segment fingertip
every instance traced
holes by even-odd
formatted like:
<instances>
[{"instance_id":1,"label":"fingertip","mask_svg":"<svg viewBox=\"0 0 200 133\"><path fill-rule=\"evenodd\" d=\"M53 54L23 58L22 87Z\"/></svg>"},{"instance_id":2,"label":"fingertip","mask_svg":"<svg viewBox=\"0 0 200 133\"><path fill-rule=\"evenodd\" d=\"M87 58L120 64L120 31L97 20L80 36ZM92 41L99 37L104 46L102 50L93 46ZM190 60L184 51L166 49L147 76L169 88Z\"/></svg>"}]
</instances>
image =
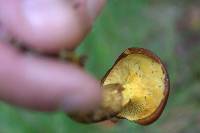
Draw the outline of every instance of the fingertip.
<instances>
[{"instance_id":1,"label":"fingertip","mask_svg":"<svg viewBox=\"0 0 200 133\"><path fill-rule=\"evenodd\" d=\"M0 20L4 26L8 30L10 35L28 47L39 51L51 53L57 52L64 48L69 49L74 49L84 38L91 29L94 20L100 12L103 7L105 0L89 0L81 1L83 0L69 1L65 1L59 0L55 1L39 0L28 0L22 1L8 0L6 1L0 1ZM75 1L79 3L79 8L75 8L74 5Z\"/></svg>"},{"instance_id":2,"label":"fingertip","mask_svg":"<svg viewBox=\"0 0 200 133\"><path fill-rule=\"evenodd\" d=\"M17 1L9 0L6 2L0 2L0 20L4 26L8 29L10 35L21 42L28 47L39 51L51 53L56 52L64 48L71 49L78 45L85 35L87 31L85 31L85 23L80 23L77 14L73 10L70 5L65 3L61 1L53 2L54 1L37 0L33 1L31 0L21 1Z\"/></svg>"},{"instance_id":3,"label":"fingertip","mask_svg":"<svg viewBox=\"0 0 200 133\"><path fill-rule=\"evenodd\" d=\"M101 99L101 91L99 83L95 82L90 82L90 84L87 89L83 89L79 91L79 94L73 95L72 95L65 97L64 98L63 102L61 103L61 107L64 111L69 113L74 112L80 112L80 111L84 112L91 111L93 109L97 108L99 106Z\"/></svg>"},{"instance_id":4,"label":"fingertip","mask_svg":"<svg viewBox=\"0 0 200 133\"><path fill-rule=\"evenodd\" d=\"M46 97L47 101L48 102L43 104L48 106L47 107L47 108L52 106L51 103L55 103L55 108L62 109L66 112L85 110L86 111L91 108L94 108L99 104L101 96L100 83L97 81L91 76L84 72L81 68L77 66L72 64L64 63L49 59L37 59L34 57L29 57L25 59L24 64L26 64L23 70L26 76L27 82L33 86L35 85L33 84L38 84L40 89L40 97ZM37 91L36 94L38 93Z\"/></svg>"}]
</instances>

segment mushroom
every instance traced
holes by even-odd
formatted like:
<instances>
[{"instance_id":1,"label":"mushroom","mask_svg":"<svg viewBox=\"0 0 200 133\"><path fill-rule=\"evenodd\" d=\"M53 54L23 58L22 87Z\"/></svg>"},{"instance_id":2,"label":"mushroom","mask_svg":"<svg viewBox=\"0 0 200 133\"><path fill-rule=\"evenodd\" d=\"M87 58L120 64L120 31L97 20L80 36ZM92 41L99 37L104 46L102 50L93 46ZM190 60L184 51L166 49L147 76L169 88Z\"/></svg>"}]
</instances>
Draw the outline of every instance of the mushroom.
<instances>
[{"instance_id":1,"label":"mushroom","mask_svg":"<svg viewBox=\"0 0 200 133\"><path fill-rule=\"evenodd\" d=\"M139 48L128 48L125 52L121 54L111 69L106 74L102 81L102 86L117 83L121 85L124 89L122 92L123 101L122 103L123 108L116 116L116 117L129 120L144 125L150 124L151 123L158 119L162 112L167 102L168 97L169 93L169 81L168 74L163 63L161 62L160 58L147 49Z\"/></svg>"},{"instance_id":2,"label":"mushroom","mask_svg":"<svg viewBox=\"0 0 200 133\"><path fill-rule=\"evenodd\" d=\"M100 107L96 110L94 110L89 113L78 113L76 112L71 115L72 118L80 122L98 122L104 120L115 118L124 119L135 122L142 125L147 125L152 123L159 118L167 102L168 97L169 93L169 80L168 76L167 71L164 65L161 61L160 58L147 49L139 48L129 48L121 54L112 67L106 74L103 78L101 83L103 90L102 102Z\"/></svg>"}]
</instances>

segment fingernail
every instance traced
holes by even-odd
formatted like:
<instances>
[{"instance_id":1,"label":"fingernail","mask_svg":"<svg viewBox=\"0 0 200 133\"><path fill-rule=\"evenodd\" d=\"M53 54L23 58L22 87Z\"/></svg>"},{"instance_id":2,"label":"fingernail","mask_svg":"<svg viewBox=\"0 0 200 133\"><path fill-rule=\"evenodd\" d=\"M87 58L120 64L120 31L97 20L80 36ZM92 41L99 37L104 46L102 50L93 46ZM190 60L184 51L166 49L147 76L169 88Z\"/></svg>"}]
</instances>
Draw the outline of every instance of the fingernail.
<instances>
[{"instance_id":1,"label":"fingernail","mask_svg":"<svg viewBox=\"0 0 200 133\"><path fill-rule=\"evenodd\" d=\"M88 13L92 19L93 20L98 16L101 10L105 4L105 1L107 0L87 0L87 7Z\"/></svg>"},{"instance_id":2,"label":"fingernail","mask_svg":"<svg viewBox=\"0 0 200 133\"><path fill-rule=\"evenodd\" d=\"M65 112L71 113L73 112L77 112L81 111L86 112L95 108L98 104L97 99L95 98L89 100L89 98L82 95L80 91L80 94L76 95L66 96L68 97L64 98L64 100L60 107L60 109L64 111Z\"/></svg>"},{"instance_id":3,"label":"fingernail","mask_svg":"<svg viewBox=\"0 0 200 133\"><path fill-rule=\"evenodd\" d=\"M84 89L80 90L80 92L78 92L68 95L67 96L63 98L63 103L61 103L60 108L62 110L69 113L74 112L81 111L86 112L91 110L94 109L99 106L101 99L101 94L100 90L94 90L96 91L89 89ZM92 91L94 92L91 92Z\"/></svg>"},{"instance_id":4,"label":"fingernail","mask_svg":"<svg viewBox=\"0 0 200 133\"><path fill-rule=\"evenodd\" d=\"M68 96L64 98L63 103L61 103L61 110L65 111L63 112L68 112L68 113L72 112L76 112L83 109L83 107L80 107L85 104L84 100L85 102L84 96L82 96L79 94L72 95L74 94L71 95L68 95Z\"/></svg>"}]
</instances>

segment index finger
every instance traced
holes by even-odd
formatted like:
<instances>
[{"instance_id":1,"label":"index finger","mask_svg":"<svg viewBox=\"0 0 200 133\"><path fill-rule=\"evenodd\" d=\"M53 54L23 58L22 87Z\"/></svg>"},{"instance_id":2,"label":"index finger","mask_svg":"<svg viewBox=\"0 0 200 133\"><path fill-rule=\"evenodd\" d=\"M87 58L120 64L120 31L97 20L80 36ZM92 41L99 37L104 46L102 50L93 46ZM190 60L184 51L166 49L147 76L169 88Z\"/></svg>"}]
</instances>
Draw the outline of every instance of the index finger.
<instances>
[{"instance_id":1,"label":"index finger","mask_svg":"<svg viewBox=\"0 0 200 133\"><path fill-rule=\"evenodd\" d=\"M93 108L98 105L101 95L100 90L100 86L99 82L94 79L77 66L67 63L60 62L49 58L42 57L38 57L31 55L25 55L20 53L11 47L7 45L0 43L0 99L9 103L23 107L36 110L45 111L54 111L61 108L66 112L75 111L86 110L90 108Z\"/></svg>"}]
</instances>

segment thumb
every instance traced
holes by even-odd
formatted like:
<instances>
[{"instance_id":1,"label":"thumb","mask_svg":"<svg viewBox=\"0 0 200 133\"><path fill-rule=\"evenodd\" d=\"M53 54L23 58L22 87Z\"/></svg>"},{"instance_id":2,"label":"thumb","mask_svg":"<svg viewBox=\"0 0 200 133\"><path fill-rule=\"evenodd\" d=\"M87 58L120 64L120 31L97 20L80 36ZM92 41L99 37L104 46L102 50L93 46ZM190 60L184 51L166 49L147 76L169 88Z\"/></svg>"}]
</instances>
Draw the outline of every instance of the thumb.
<instances>
[{"instance_id":1,"label":"thumb","mask_svg":"<svg viewBox=\"0 0 200 133\"><path fill-rule=\"evenodd\" d=\"M38 50L48 52L57 52L61 49L67 48L68 49L72 49L76 47L84 38L91 28L92 24L102 8L105 3L105 0L0 0L0 22L6 28L10 35L11 35L20 42L24 42L25 46Z\"/></svg>"}]
</instances>

